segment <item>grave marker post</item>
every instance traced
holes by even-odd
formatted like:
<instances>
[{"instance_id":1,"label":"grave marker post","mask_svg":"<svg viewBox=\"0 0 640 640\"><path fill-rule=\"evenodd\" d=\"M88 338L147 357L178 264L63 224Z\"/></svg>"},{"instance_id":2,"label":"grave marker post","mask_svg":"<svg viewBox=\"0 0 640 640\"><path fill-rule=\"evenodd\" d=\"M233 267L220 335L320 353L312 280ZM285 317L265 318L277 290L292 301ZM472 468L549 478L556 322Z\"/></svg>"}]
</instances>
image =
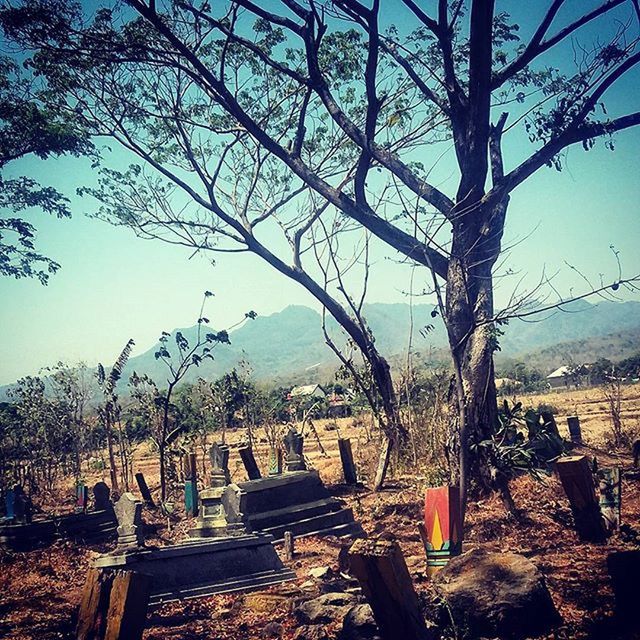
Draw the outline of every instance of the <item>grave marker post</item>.
<instances>
[{"instance_id":1,"label":"grave marker post","mask_svg":"<svg viewBox=\"0 0 640 640\"><path fill-rule=\"evenodd\" d=\"M197 484L197 463L195 453L185 453L183 457L183 462L185 481L185 510L187 517L197 517L199 504Z\"/></svg>"},{"instance_id":2,"label":"grave marker post","mask_svg":"<svg viewBox=\"0 0 640 640\"><path fill-rule=\"evenodd\" d=\"M283 458L282 451L278 446L276 449L272 449L270 453L270 461L269 474L270 476L282 474L283 468Z\"/></svg>"},{"instance_id":3,"label":"grave marker post","mask_svg":"<svg viewBox=\"0 0 640 640\"><path fill-rule=\"evenodd\" d=\"M110 488L105 482L98 482L93 486L94 504L95 511L111 509L113 505L112 505L110 497Z\"/></svg>"},{"instance_id":4,"label":"grave marker post","mask_svg":"<svg viewBox=\"0 0 640 640\"><path fill-rule=\"evenodd\" d=\"M10 520L15 519L15 492L13 488L11 488L6 491L5 498L6 518Z\"/></svg>"},{"instance_id":5,"label":"grave marker post","mask_svg":"<svg viewBox=\"0 0 640 640\"><path fill-rule=\"evenodd\" d=\"M458 555L462 552L462 535L460 497L459 488L454 486L445 486L425 489L424 526L419 527L427 557L427 574L432 576L448 563L451 558Z\"/></svg>"},{"instance_id":6,"label":"grave marker post","mask_svg":"<svg viewBox=\"0 0 640 640\"><path fill-rule=\"evenodd\" d=\"M152 507L156 507L150 491L147 484L143 472L139 472L134 475L143 499L146 505Z\"/></svg>"},{"instance_id":7,"label":"grave marker post","mask_svg":"<svg viewBox=\"0 0 640 640\"><path fill-rule=\"evenodd\" d=\"M581 428L580 421L578 416L571 416L567 418L567 423L570 435L570 439L572 443L576 444L581 445L583 444Z\"/></svg>"},{"instance_id":8,"label":"grave marker post","mask_svg":"<svg viewBox=\"0 0 640 640\"><path fill-rule=\"evenodd\" d=\"M284 531L284 551L285 559L288 561L294 560L293 559L295 551L294 546L295 545L293 533L290 531Z\"/></svg>"},{"instance_id":9,"label":"grave marker post","mask_svg":"<svg viewBox=\"0 0 640 640\"><path fill-rule=\"evenodd\" d=\"M242 446L238 449L240 456L248 476L249 480L256 480L262 477L254 456L251 445L247 444Z\"/></svg>"},{"instance_id":10,"label":"grave marker post","mask_svg":"<svg viewBox=\"0 0 640 640\"><path fill-rule=\"evenodd\" d=\"M107 616L104 640L141 640L144 629L150 593L151 578L146 575L132 571L118 571L113 579Z\"/></svg>"},{"instance_id":11,"label":"grave marker post","mask_svg":"<svg viewBox=\"0 0 640 640\"><path fill-rule=\"evenodd\" d=\"M621 520L621 502L622 496L621 469L618 467L600 469L597 474L599 481L599 503L601 512L608 530L612 532L619 528Z\"/></svg>"},{"instance_id":12,"label":"grave marker post","mask_svg":"<svg viewBox=\"0 0 640 640\"><path fill-rule=\"evenodd\" d=\"M210 478L210 487L223 487L230 484L229 459L229 446L224 444L214 443L210 449L210 459L212 467Z\"/></svg>"},{"instance_id":13,"label":"grave marker post","mask_svg":"<svg viewBox=\"0 0 640 640\"><path fill-rule=\"evenodd\" d=\"M88 487L81 481L76 484L76 495L75 510L80 513L85 513L88 507L89 492Z\"/></svg>"},{"instance_id":14,"label":"grave marker post","mask_svg":"<svg viewBox=\"0 0 640 640\"><path fill-rule=\"evenodd\" d=\"M143 529L144 525L142 518L142 503L136 499L134 495L128 492L124 492L116 504L114 508L118 522L117 532L118 534L118 550L133 550L144 547L144 533Z\"/></svg>"},{"instance_id":15,"label":"grave marker post","mask_svg":"<svg viewBox=\"0 0 640 640\"><path fill-rule=\"evenodd\" d=\"M357 485L357 472L353 457L350 439L339 438L338 441L339 450L345 483L349 485Z\"/></svg>"},{"instance_id":16,"label":"grave marker post","mask_svg":"<svg viewBox=\"0 0 640 640\"><path fill-rule=\"evenodd\" d=\"M306 465L304 461L303 452L304 437L292 428L291 427L283 440L286 450L285 468L287 472L300 471L306 470Z\"/></svg>"},{"instance_id":17,"label":"grave marker post","mask_svg":"<svg viewBox=\"0 0 640 640\"><path fill-rule=\"evenodd\" d=\"M607 532L596 494L592 473L587 458L583 456L568 456L557 460L556 466L561 482L570 504L573 515L578 536L583 540L590 541L604 541L607 537Z\"/></svg>"},{"instance_id":18,"label":"grave marker post","mask_svg":"<svg viewBox=\"0 0 640 640\"><path fill-rule=\"evenodd\" d=\"M430 640L434 636L427 628L421 612L418 598L402 553L397 541L362 539L355 542L349 550L349 562L350 570L357 579L372 610L383 640L394 640L400 638L404 640Z\"/></svg>"}]
</instances>

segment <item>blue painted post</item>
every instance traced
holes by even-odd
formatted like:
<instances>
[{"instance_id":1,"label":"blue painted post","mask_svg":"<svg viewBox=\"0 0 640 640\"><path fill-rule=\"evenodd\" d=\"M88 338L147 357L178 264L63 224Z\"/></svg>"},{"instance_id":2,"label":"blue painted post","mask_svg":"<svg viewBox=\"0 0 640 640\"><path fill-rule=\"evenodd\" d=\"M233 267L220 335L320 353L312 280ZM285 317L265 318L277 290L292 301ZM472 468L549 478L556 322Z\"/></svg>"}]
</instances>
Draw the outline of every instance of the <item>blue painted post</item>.
<instances>
[{"instance_id":1,"label":"blue painted post","mask_svg":"<svg viewBox=\"0 0 640 640\"><path fill-rule=\"evenodd\" d=\"M13 489L8 489L5 496L6 518L12 520L15 518L15 493Z\"/></svg>"},{"instance_id":2,"label":"blue painted post","mask_svg":"<svg viewBox=\"0 0 640 640\"><path fill-rule=\"evenodd\" d=\"M197 484L197 480L196 457L194 453L186 453L183 458L185 479L185 509L187 517L197 517L199 504Z\"/></svg>"},{"instance_id":3,"label":"blue painted post","mask_svg":"<svg viewBox=\"0 0 640 640\"><path fill-rule=\"evenodd\" d=\"M88 488L83 482L79 482L76 487L76 501L75 508L77 512L86 512L88 505Z\"/></svg>"}]
</instances>

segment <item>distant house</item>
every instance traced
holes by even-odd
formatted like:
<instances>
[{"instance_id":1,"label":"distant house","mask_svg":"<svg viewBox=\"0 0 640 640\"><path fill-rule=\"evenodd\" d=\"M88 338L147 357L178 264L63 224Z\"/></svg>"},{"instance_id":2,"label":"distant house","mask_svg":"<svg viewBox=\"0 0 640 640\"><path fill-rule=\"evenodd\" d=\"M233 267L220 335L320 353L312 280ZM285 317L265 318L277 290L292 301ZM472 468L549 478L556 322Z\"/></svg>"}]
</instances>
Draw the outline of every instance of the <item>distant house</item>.
<instances>
[{"instance_id":1,"label":"distant house","mask_svg":"<svg viewBox=\"0 0 640 640\"><path fill-rule=\"evenodd\" d=\"M561 366L546 377L546 380L550 388L554 389L587 386L590 384L589 368L584 365L571 368L567 366Z\"/></svg>"},{"instance_id":2,"label":"distant house","mask_svg":"<svg viewBox=\"0 0 640 640\"><path fill-rule=\"evenodd\" d=\"M302 398L312 397L317 398L325 398L326 394L322 388L317 384L312 384L308 385L305 385L293 387L289 394L289 399Z\"/></svg>"},{"instance_id":3,"label":"distant house","mask_svg":"<svg viewBox=\"0 0 640 640\"><path fill-rule=\"evenodd\" d=\"M520 381L510 378L505 377L503 378L495 378L496 388L499 390L503 388L510 388L514 389L522 386L522 383Z\"/></svg>"},{"instance_id":4,"label":"distant house","mask_svg":"<svg viewBox=\"0 0 640 640\"><path fill-rule=\"evenodd\" d=\"M328 396L327 401L328 399L327 418L349 417L352 413L352 409L348 399L348 395L334 392L334 393Z\"/></svg>"}]
</instances>

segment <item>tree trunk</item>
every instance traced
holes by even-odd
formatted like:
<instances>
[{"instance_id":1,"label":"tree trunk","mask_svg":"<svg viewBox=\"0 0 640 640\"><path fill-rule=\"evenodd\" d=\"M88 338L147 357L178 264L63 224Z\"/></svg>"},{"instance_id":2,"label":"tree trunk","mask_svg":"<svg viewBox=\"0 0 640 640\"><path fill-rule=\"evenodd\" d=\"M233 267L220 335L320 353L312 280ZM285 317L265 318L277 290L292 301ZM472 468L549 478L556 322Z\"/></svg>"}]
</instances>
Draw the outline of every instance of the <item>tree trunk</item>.
<instances>
[{"instance_id":1,"label":"tree trunk","mask_svg":"<svg viewBox=\"0 0 640 640\"><path fill-rule=\"evenodd\" d=\"M166 498L166 482L165 459L165 445L163 441L159 445L159 456L160 478L161 500L161 505L164 505Z\"/></svg>"},{"instance_id":2,"label":"tree trunk","mask_svg":"<svg viewBox=\"0 0 640 640\"><path fill-rule=\"evenodd\" d=\"M494 315L492 269L499 254L505 208L501 205L491 210L478 209L470 216L460 215L462 222L454 223L453 243L447 281L445 315L449 344L455 368L457 418L454 422L449 444L458 456L451 456L452 460L458 459L458 468L453 470L460 484L461 508L464 515L468 489L472 486L482 491L491 488L490 468L472 445L490 437L497 421L497 399L494 375L493 353L497 347L495 327L490 321Z\"/></svg>"},{"instance_id":3,"label":"tree trunk","mask_svg":"<svg viewBox=\"0 0 640 640\"><path fill-rule=\"evenodd\" d=\"M112 423L109 409L106 409L106 418L105 422L108 450L110 473L110 478L112 486L112 490L119 495L119 489L117 469L113 447L112 428Z\"/></svg>"}]
</instances>

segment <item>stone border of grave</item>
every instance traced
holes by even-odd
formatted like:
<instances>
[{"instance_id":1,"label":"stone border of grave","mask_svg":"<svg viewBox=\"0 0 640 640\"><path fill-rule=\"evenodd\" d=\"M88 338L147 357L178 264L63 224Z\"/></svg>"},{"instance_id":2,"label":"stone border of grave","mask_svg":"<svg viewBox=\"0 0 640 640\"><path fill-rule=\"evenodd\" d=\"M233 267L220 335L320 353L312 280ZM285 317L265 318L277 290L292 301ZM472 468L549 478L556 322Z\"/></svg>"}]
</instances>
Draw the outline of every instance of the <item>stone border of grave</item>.
<instances>
[{"instance_id":1,"label":"stone border of grave","mask_svg":"<svg viewBox=\"0 0 640 640\"><path fill-rule=\"evenodd\" d=\"M150 577L150 604L157 604L235 591L256 589L294 579L295 573L283 565L273 546L273 537L265 534L244 534L205 540L188 540L178 544L153 549L145 547L143 534L142 503L129 493L125 493L116 504L115 511L118 517L118 545L114 552L100 557L95 561L95 568L107 570L130 570Z\"/></svg>"},{"instance_id":2,"label":"stone border of grave","mask_svg":"<svg viewBox=\"0 0 640 640\"><path fill-rule=\"evenodd\" d=\"M110 490L105 483L99 482L93 488L95 503L98 509L80 513L73 513L37 520L32 520L28 517L22 522L12 522L0 525L0 546L8 549L23 551L52 544L57 539L66 539L88 541L101 541L116 536L117 519L112 505L109 498Z\"/></svg>"}]
</instances>

